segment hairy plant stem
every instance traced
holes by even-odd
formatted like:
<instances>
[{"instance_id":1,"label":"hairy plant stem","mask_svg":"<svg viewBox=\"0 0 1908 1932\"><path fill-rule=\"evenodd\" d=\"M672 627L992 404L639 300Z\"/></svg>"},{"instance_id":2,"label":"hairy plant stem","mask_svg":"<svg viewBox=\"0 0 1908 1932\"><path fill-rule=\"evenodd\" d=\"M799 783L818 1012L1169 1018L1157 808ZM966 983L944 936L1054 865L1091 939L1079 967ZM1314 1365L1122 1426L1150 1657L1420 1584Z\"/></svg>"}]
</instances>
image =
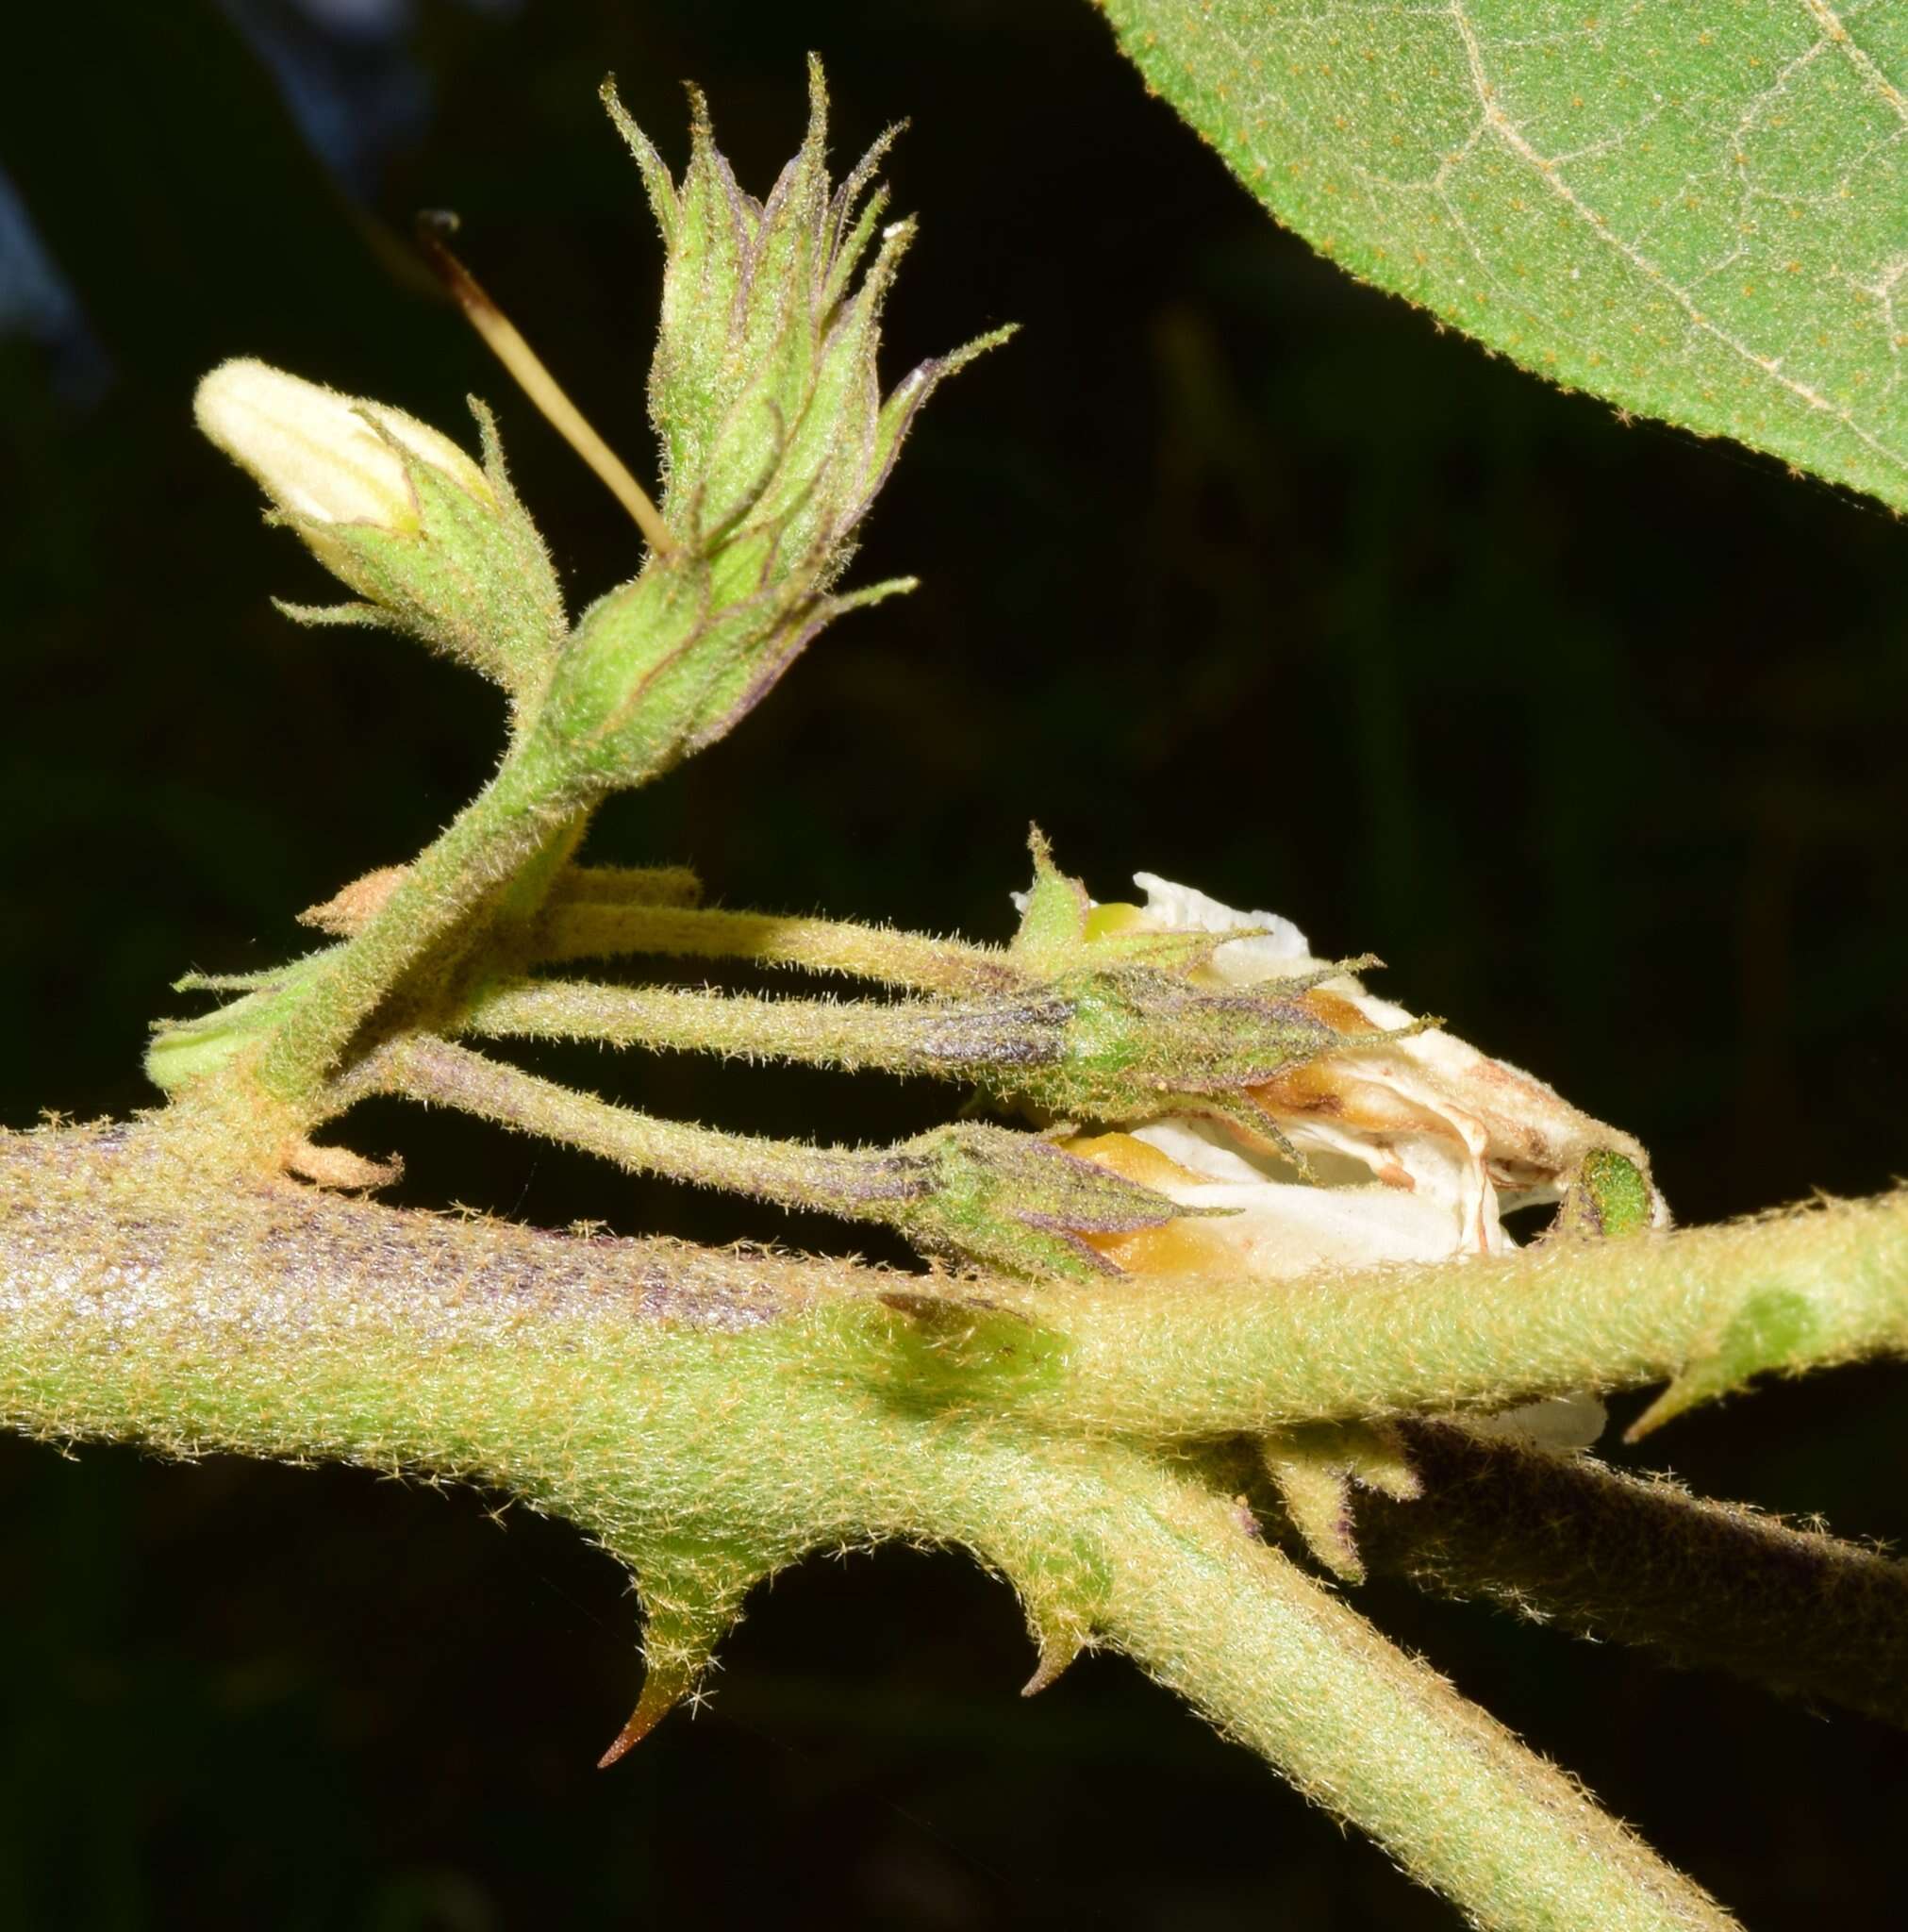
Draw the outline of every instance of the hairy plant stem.
<instances>
[{"instance_id":1,"label":"hairy plant stem","mask_svg":"<svg viewBox=\"0 0 1908 1932\"><path fill-rule=\"evenodd\" d=\"M551 890L550 902L693 907L701 896L701 882L692 868L677 865L634 867L615 865L571 865L557 877Z\"/></svg>"},{"instance_id":2,"label":"hairy plant stem","mask_svg":"<svg viewBox=\"0 0 1908 1932\"><path fill-rule=\"evenodd\" d=\"M365 1087L460 1109L483 1119L601 1156L631 1173L660 1174L688 1184L736 1191L786 1207L881 1219L912 1190L891 1158L879 1149L827 1148L715 1130L626 1108L428 1036L409 1036L380 1050L365 1069Z\"/></svg>"},{"instance_id":3,"label":"hairy plant stem","mask_svg":"<svg viewBox=\"0 0 1908 1932\"><path fill-rule=\"evenodd\" d=\"M1634 1475L1584 1456L1559 1456L1450 1424L1403 1424L1411 1464L1426 1492L1411 1503L1365 1492L1357 1507L1356 1546L1369 1567L1452 1597L1483 1596L1525 1615L1591 1637L1647 1646L1681 1663L1719 1668L1787 1694L1828 1700L1908 1727L1908 1562L1813 1530L1797 1528L1745 1507L1696 1497L1667 1478Z\"/></svg>"},{"instance_id":4,"label":"hairy plant stem","mask_svg":"<svg viewBox=\"0 0 1908 1932\"><path fill-rule=\"evenodd\" d=\"M733 959L866 978L881 984L933 992L954 993L1011 990L1025 978L1001 949L899 930L824 919L706 908L556 900L551 904L539 926L533 946L536 958L553 962L636 954Z\"/></svg>"},{"instance_id":5,"label":"hairy plant stem","mask_svg":"<svg viewBox=\"0 0 1908 1932\"><path fill-rule=\"evenodd\" d=\"M1229 1280L1174 1282L1172 1293L1123 1296L1056 1287L1039 1299L1039 1322L1068 1338L1064 1374L1018 1399L1029 1423L1143 1435L1212 1435L1321 1420L1386 1418L1457 1409L1490 1411L1585 1389L1605 1392L1663 1381L1701 1382L1708 1364L1734 1365L1743 1373L1703 1388L1717 1396L1761 1369L1793 1374L1872 1356L1908 1354L1908 1189L1861 1202L1825 1202L1741 1222L1610 1241L1565 1241L1502 1256L1298 1279L1252 1289ZM1772 1320L1765 1359L1734 1346L1745 1334L1755 1341L1765 1313Z\"/></svg>"},{"instance_id":6,"label":"hairy plant stem","mask_svg":"<svg viewBox=\"0 0 1908 1932\"><path fill-rule=\"evenodd\" d=\"M1445 1893L1480 1927L1617 1932L1618 1928L1729 1927L1737 1922L1596 1806L1576 1782L1521 1746L1500 1724L1274 1552L1249 1541L1222 1499L1163 1477L1149 1458L1107 1456L1107 1469L1128 1478L1101 1507L1117 1511L1119 1558L1100 1624L1107 1640L1203 1710L1221 1731L1261 1753L1314 1801L1359 1824L1419 1880ZM1076 1492L1064 1507L1079 1512L1087 1500Z\"/></svg>"},{"instance_id":7,"label":"hairy plant stem","mask_svg":"<svg viewBox=\"0 0 1908 1932\"><path fill-rule=\"evenodd\" d=\"M514 742L489 784L405 872L389 897L359 932L336 952L325 972L273 1035L257 1064L257 1080L272 1100L315 1111L319 1092L362 1027L400 983L496 900L509 896L513 918L525 921L537 908L523 894L541 892L581 834L583 820L604 787L577 774L533 732Z\"/></svg>"},{"instance_id":8,"label":"hairy plant stem","mask_svg":"<svg viewBox=\"0 0 1908 1932\"><path fill-rule=\"evenodd\" d=\"M428 1035L410 1035L379 1048L363 1062L356 1086L445 1105L601 1156L627 1170L737 1191L774 1204L892 1226L920 1249L1027 1276L1086 1278L1116 1269L1077 1237L1080 1230L1132 1230L1161 1225L1178 1212L1168 1199L1035 1137L979 1123L956 1123L888 1147L841 1148L738 1135L668 1120L618 1107Z\"/></svg>"},{"instance_id":9,"label":"hairy plant stem","mask_svg":"<svg viewBox=\"0 0 1908 1932\"><path fill-rule=\"evenodd\" d=\"M1061 1626L1127 1653L1457 1904L1477 1924L1508 1932L1655 1932L1734 1923L1564 1777L1257 1540L1236 1506L1139 1444L1031 1431L980 1404L923 1404L916 1320L877 1298L897 1277L867 1269L646 1241L578 1241L386 1209L272 1180L207 1186L159 1124L0 1138L0 1423L47 1438L132 1438L169 1452L329 1457L491 1485L582 1524L637 1568L647 1595L689 1549L735 1553L736 1575L765 1574L806 1551L897 1536L969 1548L1013 1579L1043 1637ZM1037 1357L992 1378L1043 1373Z\"/></svg>"},{"instance_id":10,"label":"hairy plant stem","mask_svg":"<svg viewBox=\"0 0 1908 1932\"><path fill-rule=\"evenodd\" d=\"M614 1046L710 1052L729 1057L786 1060L853 1072L870 1068L958 1078L981 1066L1053 1061L1064 1053L1070 1009L1062 999L987 994L957 1003L914 1000L897 1002L777 999L600 983L523 981L488 987L457 1021L455 1030L490 1038L591 1040Z\"/></svg>"}]
</instances>

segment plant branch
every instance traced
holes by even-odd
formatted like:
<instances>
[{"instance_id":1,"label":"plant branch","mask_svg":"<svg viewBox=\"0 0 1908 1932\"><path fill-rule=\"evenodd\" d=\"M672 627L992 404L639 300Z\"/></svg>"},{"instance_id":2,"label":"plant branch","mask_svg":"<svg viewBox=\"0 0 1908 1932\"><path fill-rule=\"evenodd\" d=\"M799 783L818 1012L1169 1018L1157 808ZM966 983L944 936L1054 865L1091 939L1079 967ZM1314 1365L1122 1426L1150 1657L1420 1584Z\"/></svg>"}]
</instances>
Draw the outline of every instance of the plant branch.
<instances>
[{"instance_id":1,"label":"plant branch","mask_svg":"<svg viewBox=\"0 0 1908 1932\"><path fill-rule=\"evenodd\" d=\"M1079 1237L1083 1232L1126 1232L1161 1225L1181 1211L1163 1196L1032 1136L981 1124L953 1124L891 1147L840 1148L732 1134L623 1108L428 1035L393 1041L366 1062L362 1087L444 1105L598 1155L631 1172L658 1174L689 1184L726 1189L781 1206L889 1225L925 1252L986 1263L1019 1275L1087 1277L1116 1271Z\"/></svg>"},{"instance_id":2,"label":"plant branch","mask_svg":"<svg viewBox=\"0 0 1908 1932\"><path fill-rule=\"evenodd\" d=\"M1226 1499L1167 1477L1150 1459L1107 1457L1125 1478L1103 1505L1116 1558L1099 1625L1110 1642L1203 1711L1221 1731L1262 1754L1308 1797L1371 1834L1415 1876L1453 1900L1475 1926L1520 1932L1538 1927L1619 1932L1619 1928L1726 1927L1737 1923L1595 1805L1578 1783L1519 1744L1507 1730L1278 1554L1253 1541Z\"/></svg>"},{"instance_id":3,"label":"plant branch","mask_svg":"<svg viewBox=\"0 0 1908 1932\"><path fill-rule=\"evenodd\" d=\"M916 1000L897 1002L774 999L692 991L567 981L522 981L486 988L461 1018L455 1030L490 1038L591 1040L612 1046L712 1052L725 1057L786 1060L853 1072L869 1068L960 1079L982 1066L1058 1058L1070 1010L1061 1000L986 996L959 1003Z\"/></svg>"},{"instance_id":4,"label":"plant branch","mask_svg":"<svg viewBox=\"0 0 1908 1932\"><path fill-rule=\"evenodd\" d=\"M442 1106L599 1156L631 1173L659 1174L687 1184L738 1191L786 1207L874 1219L909 1191L908 1183L880 1150L832 1148L724 1132L625 1108L426 1034L393 1041L366 1065L365 1087Z\"/></svg>"},{"instance_id":5,"label":"plant branch","mask_svg":"<svg viewBox=\"0 0 1908 1932\"><path fill-rule=\"evenodd\" d=\"M1721 1668L1790 1695L1825 1698L1897 1724L1908 1724L1908 1564L1875 1550L1784 1524L1746 1507L1695 1497L1667 1478L1633 1475L1583 1457L1559 1457L1448 1424L1403 1424L1413 1469L1425 1486L1422 1499L1406 1503L1364 1493L1358 1504L1357 1546L1369 1566L1451 1597L1483 1596L1526 1615L1594 1638L1645 1645L1686 1665Z\"/></svg>"},{"instance_id":6,"label":"plant branch","mask_svg":"<svg viewBox=\"0 0 1908 1932\"><path fill-rule=\"evenodd\" d=\"M551 891L551 902L692 907L699 901L703 886L693 868L678 865L639 867L616 865L572 865L560 874Z\"/></svg>"},{"instance_id":7,"label":"plant branch","mask_svg":"<svg viewBox=\"0 0 1908 1932\"><path fill-rule=\"evenodd\" d=\"M538 929L533 957L550 963L637 954L735 959L866 978L878 983L933 992L953 993L1012 990L1025 980L1000 948L847 922L708 908L558 901L549 907Z\"/></svg>"},{"instance_id":8,"label":"plant branch","mask_svg":"<svg viewBox=\"0 0 1908 1932\"><path fill-rule=\"evenodd\" d=\"M0 1138L0 1423L47 1438L132 1438L172 1452L325 1457L490 1485L578 1523L636 1569L651 1611L651 1655L668 1676L684 1575L720 1575L724 1599L806 1551L896 1536L969 1547L1013 1577L1043 1639L1097 1633L1190 1700L1488 1928L1656 1932L1733 1923L1575 1787L1253 1537L1236 1508L1131 1445L1031 1435L979 1411L953 1414L919 1402L920 1321L866 1296L897 1279L877 1271L649 1241L564 1240L483 1221L468 1224L327 1195L277 1180L208 1186L158 1124ZM871 1318L846 1351L825 1316L859 1300ZM1041 1378L1054 1365L1025 1350L1001 1375Z\"/></svg>"},{"instance_id":9,"label":"plant branch","mask_svg":"<svg viewBox=\"0 0 1908 1932\"><path fill-rule=\"evenodd\" d=\"M330 962L273 1036L257 1065L258 1083L274 1100L308 1108L364 1024L395 987L495 897L510 891L550 847L567 851L580 833L580 817L591 800L533 737L515 743L489 786L409 867L358 933L331 956Z\"/></svg>"},{"instance_id":10,"label":"plant branch","mask_svg":"<svg viewBox=\"0 0 1908 1932\"><path fill-rule=\"evenodd\" d=\"M1562 1241L1498 1257L1309 1277L1256 1288L1233 1280L1174 1281L1172 1293L1124 1296L1055 1289L1026 1308L1063 1341L1065 1374L1023 1398L1027 1422L1156 1437L1246 1433L1312 1421L1499 1410L1583 1389L1605 1392L1660 1382L1712 1397L1742 1386L1757 1372L1799 1373L1864 1357L1908 1353L1908 1190L1867 1200L1824 1202L1756 1219L1617 1241Z\"/></svg>"}]
</instances>

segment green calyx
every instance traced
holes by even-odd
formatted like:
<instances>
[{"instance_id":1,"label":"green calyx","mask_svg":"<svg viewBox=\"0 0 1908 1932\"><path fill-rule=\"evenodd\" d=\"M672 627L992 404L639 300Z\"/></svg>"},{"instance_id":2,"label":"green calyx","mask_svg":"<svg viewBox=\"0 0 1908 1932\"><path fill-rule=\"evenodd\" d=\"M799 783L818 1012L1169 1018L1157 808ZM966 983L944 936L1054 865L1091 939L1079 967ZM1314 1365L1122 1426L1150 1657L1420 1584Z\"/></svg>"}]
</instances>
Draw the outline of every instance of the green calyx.
<instances>
[{"instance_id":1,"label":"green calyx","mask_svg":"<svg viewBox=\"0 0 1908 1932\"><path fill-rule=\"evenodd\" d=\"M1253 1135L1285 1144L1277 1130L1252 1100L1251 1090L1324 1054L1372 1045L1435 1024L1424 1019L1394 1031L1344 1033L1303 997L1314 986L1376 962L1363 957L1244 989L1200 985L1219 945L1253 932L1183 932L1108 923L1103 915L1131 908L1095 908L1082 882L1058 871L1047 841L1036 826L1029 837L1036 873L1008 958L1031 976L1062 1017L1052 1051L971 1071L979 1090L997 1106L1025 1108L1052 1119L1131 1125L1173 1113L1203 1112L1231 1121Z\"/></svg>"},{"instance_id":2,"label":"green calyx","mask_svg":"<svg viewBox=\"0 0 1908 1932\"><path fill-rule=\"evenodd\" d=\"M1604 1148L1588 1152L1558 1208L1552 1238L1618 1239L1644 1231L1651 1224L1657 1199L1646 1173L1634 1161L1617 1150Z\"/></svg>"},{"instance_id":3,"label":"green calyx","mask_svg":"<svg viewBox=\"0 0 1908 1932\"><path fill-rule=\"evenodd\" d=\"M809 129L765 202L744 193L715 143L703 98L692 92L691 158L679 184L606 85L604 100L639 164L666 247L661 325L650 379L651 413L662 446L663 518L674 541L639 578L597 603L578 628L553 697L550 724L574 760L612 783L649 775L722 736L770 690L816 633L841 612L913 587L897 579L845 595L834 593L856 528L883 484L914 415L940 381L1009 333L1001 330L919 366L884 398L877 375L881 307L913 227L890 225L857 285L854 275L878 227L886 195L867 192L888 137L836 188L825 169L826 103L820 64L811 59Z\"/></svg>"},{"instance_id":4,"label":"green calyx","mask_svg":"<svg viewBox=\"0 0 1908 1932\"><path fill-rule=\"evenodd\" d=\"M1127 1233L1162 1224L1185 1211L1165 1196L1068 1152L1042 1138L974 1123L936 1129L897 1151L891 1166L911 1183L908 1197L885 1216L920 1249L1023 1276L1083 1279L1118 1272L1082 1238L1088 1234Z\"/></svg>"},{"instance_id":5,"label":"green calyx","mask_svg":"<svg viewBox=\"0 0 1908 1932\"><path fill-rule=\"evenodd\" d=\"M828 594L814 569L777 576L761 562L755 582L738 582L734 556L683 551L652 561L638 579L603 598L585 614L567 650L539 723L542 738L556 760L598 791L646 782L724 735L757 704L819 631L838 615L912 588L911 579L889 580L848 594Z\"/></svg>"},{"instance_id":6,"label":"green calyx","mask_svg":"<svg viewBox=\"0 0 1908 1932\"><path fill-rule=\"evenodd\" d=\"M692 90L691 159L679 184L606 85L604 100L637 160L667 250L659 336L650 379L651 412L663 448L664 515L672 534L693 549L735 544L783 572L835 557L880 488L913 416L938 381L1004 335L1000 331L917 368L884 400L876 371L881 307L914 228L907 221L888 226L859 286L854 277L886 210L886 190L869 188L895 131L890 129L837 188L826 173L826 96L821 64L810 57L810 121L801 148L761 203L742 191L715 143L705 101Z\"/></svg>"},{"instance_id":7,"label":"green calyx","mask_svg":"<svg viewBox=\"0 0 1908 1932\"><path fill-rule=\"evenodd\" d=\"M1035 1064L979 1065L971 1071L979 1090L997 1105L1024 1107L1054 1119L1132 1124L1170 1113L1211 1111L1256 1124L1250 1091L1319 1056L1398 1037L1388 1031L1346 1035L1302 1001L1310 976L1262 988L1207 991L1176 973L1129 966L1074 973L1046 988L1066 1016L1053 1058Z\"/></svg>"},{"instance_id":8,"label":"green calyx","mask_svg":"<svg viewBox=\"0 0 1908 1932\"><path fill-rule=\"evenodd\" d=\"M403 631L505 688L518 708L534 704L554 667L569 628L562 597L547 550L509 482L494 422L488 408L472 398L482 439L484 491L415 454L373 419L365 419L400 464L417 514L394 528L372 523L322 522L281 511L280 517L365 604L328 608L280 604L280 609L302 623L371 622Z\"/></svg>"}]
</instances>

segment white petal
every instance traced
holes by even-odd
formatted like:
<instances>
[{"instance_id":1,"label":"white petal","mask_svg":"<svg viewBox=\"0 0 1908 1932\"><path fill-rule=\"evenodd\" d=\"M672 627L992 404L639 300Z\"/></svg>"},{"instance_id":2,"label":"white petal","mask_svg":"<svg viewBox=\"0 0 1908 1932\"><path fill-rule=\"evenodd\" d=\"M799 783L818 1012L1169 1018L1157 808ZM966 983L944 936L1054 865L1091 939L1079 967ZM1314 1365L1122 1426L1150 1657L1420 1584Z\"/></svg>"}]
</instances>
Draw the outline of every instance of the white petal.
<instances>
[{"instance_id":1,"label":"white petal","mask_svg":"<svg viewBox=\"0 0 1908 1932\"><path fill-rule=\"evenodd\" d=\"M1592 1148L1617 1148L1647 1168L1647 1158L1634 1139L1571 1107L1547 1083L1508 1063L1493 1058L1444 1029L1433 1029L1378 1046L1357 1049L1343 1058L1346 1080L1380 1089L1445 1121L1472 1152L1480 1166L1524 1201L1554 1200ZM1343 995L1375 1031L1409 1024L1407 1010L1358 989Z\"/></svg>"},{"instance_id":2,"label":"white petal","mask_svg":"<svg viewBox=\"0 0 1908 1932\"><path fill-rule=\"evenodd\" d=\"M224 363L201 381L194 401L195 418L206 436L250 473L281 509L310 524L367 524L393 531L416 528L417 508L398 445L445 473L460 489L494 502L490 485L477 465L449 439L400 411L346 396L248 358Z\"/></svg>"},{"instance_id":3,"label":"white petal","mask_svg":"<svg viewBox=\"0 0 1908 1932\"><path fill-rule=\"evenodd\" d=\"M1303 1182L1203 1183L1168 1191L1184 1205L1238 1210L1224 1219L1177 1224L1205 1251L1204 1267L1236 1265L1253 1280L1293 1278L1321 1270L1356 1269L1401 1262L1435 1262L1452 1254L1452 1222L1447 1204L1434 1198L1376 1184L1329 1189Z\"/></svg>"},{"instance_id":4,"label":"white petal","mask_svg":"<svg viewBox=\"0 0 1908 1932\"><path fill-rule=\"evenodd\" d=\"M1243 984L1309 970L1315 965L1305 935L1289 919L1263 910L1239 912L1201 891L1143 872L1134 874L1134 883L1149 895L1143 911L1160 924L1181 930L1223 931L1243 927L1261 928L1266 936L1231 942L1218 950L1213 962L1219 976L1231 983Z\"/></svg>"},{"instance_id":5,"label":"white petal","mask_svg":"<svg viewBox=\"0 0 1908 1932\"><path fill-rule=\"evenodd\" d=\"M1221 1125L1195 1116L1173 1116L1133 1127L1133 1137L1151 1145L1197 1175L1214 1180L1248 1184L1269 1183L1273 1177L1262 1164L1258 1164Z\"/></svg>"}]
</instances>

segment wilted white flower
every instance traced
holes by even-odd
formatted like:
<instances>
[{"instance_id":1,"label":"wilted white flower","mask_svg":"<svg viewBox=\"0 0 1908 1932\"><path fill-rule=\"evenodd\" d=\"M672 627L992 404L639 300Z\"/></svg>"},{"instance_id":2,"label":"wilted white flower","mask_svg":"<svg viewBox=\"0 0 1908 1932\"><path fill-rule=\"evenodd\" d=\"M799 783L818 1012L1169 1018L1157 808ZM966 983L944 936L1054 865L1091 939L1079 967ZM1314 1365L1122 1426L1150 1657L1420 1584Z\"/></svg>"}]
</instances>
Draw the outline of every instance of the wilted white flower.
<instances>
[{"instance_id":1,"label":"wilted white flower","mask_svg":"<svg viewBox=\"0 0 1908 1932\"><path fill-rule=\"evenodd\" d=\"M1508 1208L1560 1200L1593 1149L1618 1150L1647 1174L1647 1158L1634 1140L1570 1107L1545 1082L1487 1056L1439 1028L1318 1056L1249 1091L1250 1099L1312 1168L1310 1182L1269 1142L1251 1147L1228 1125L1188 1114L1070 1143L1070 1147L1190 1208L1232 1209L1222 1217L1187 1219L1095 1242L1126 1270L1154 1274L1243 1273L1259 1281L1397 1262L1431 1262L1516 1247L1502 1217ZM1248 987L1328 967L1292 923L1269 912L1238 912L1194 890L1139 873L1144 907L1100 907L1091 921L1097 930L1254 931L1219 946L1205 971L1217 983ZM1327 979L1302 995L1305 1006L1348 1036L1408 1027L1414 1017L1347 974ZM1514 1427L1558 1443L1594 1440L1601 1410L1574 1401L1517 1412ZM1667 1216L1651 1190L1651 1216L1660 1226Z\"/></svg>"}]
</instances>

